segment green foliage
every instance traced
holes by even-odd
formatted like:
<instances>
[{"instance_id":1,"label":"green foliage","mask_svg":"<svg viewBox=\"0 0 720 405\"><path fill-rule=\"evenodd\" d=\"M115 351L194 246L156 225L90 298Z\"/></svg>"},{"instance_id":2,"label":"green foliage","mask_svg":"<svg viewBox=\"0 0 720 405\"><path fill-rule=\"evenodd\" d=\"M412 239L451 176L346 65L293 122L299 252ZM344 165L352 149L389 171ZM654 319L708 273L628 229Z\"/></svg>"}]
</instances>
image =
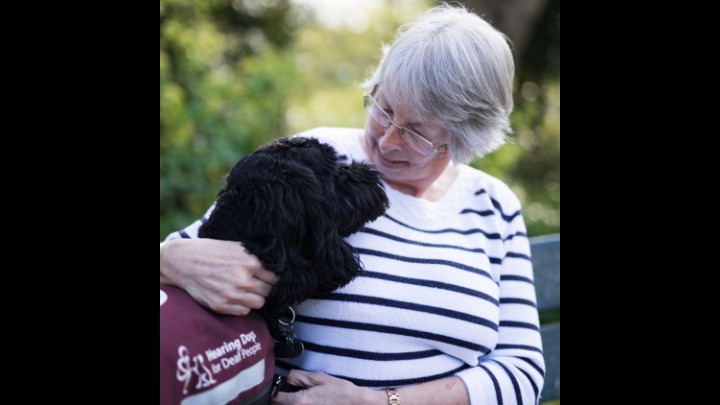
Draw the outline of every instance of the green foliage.
<instances>
[{"instance_id":1,"label":"green foliage","mask_svg":"<svg viewBox=\"0 0 720 405\"><path fill-rule=\"evenodd\" d=\"M332 28L316 24L306 26L300 32L292 48L302 83L297 87L301 91L291 97L288 115L288 124L294 133L320 126L363 128L367 114L362 106L362 91L361 84L380 60L382 53L382 43L390 43L397 27L409 19L413 19L426 9L428 4L422 1L407 4L391 2L371 15L368 26L364 30L343 26Z\"/></svg>"},{"instance_id":2,"label":"green foliage","mask_svg":"<svg viewBox=\"0 0 720 405\"><path fill-rule=\"evenodd\" d=\"M530 236L542 235L560 232L560 123L559 119L560 97L560 84L556 82L547 82L541 87L532 82L525 82L518 91L519 101L512 117L513 126L515 131L510 143L491 155L475 162L474 166L490 174L502 179L511 186L522 202L524 209L523 213Z\"/></svg>"},{"instance_id":3,"label":"green foliage","mask_svg":"<svg viewBox=\"0 0 720 405\"><path fill-rule=\"evenodd\" d=\"M286 131L284 117L288 94L293 91L295 70L287 48L300 18L292 13L287 0L256 2L241 2L213 0L160 0L160 240L170 232L188 225L208 208L223 183L223 177L240 156Z\"/></svg>"},{"instance_id":4,"label":"green foliage","mask_svg":"<svg viewBox=\"0 0 720 405\"><path fill-rule=\"evenodd\" d=\"M560 232L560 34L559 30L560 18L559 0L550 0L526 53L518 63L518 76L516 84L516 108L512 117L514 132L512 142L486 158L475 162L474 166L504 180L511 186L523 203L524 213L529 235L533 236Z\"/></svg>"},{"instance_id":5,"label":"green foliage","mask_svg":"<svg viewBox=\"0 0 720 405\"><path fill-rule=\"evenodd\" d=\"M539 317L541 326L542 325L549 324L553 323L560 322L560 310L558 309L559 310L546 311L540 312Z\"/></svg>"}]
</instances>

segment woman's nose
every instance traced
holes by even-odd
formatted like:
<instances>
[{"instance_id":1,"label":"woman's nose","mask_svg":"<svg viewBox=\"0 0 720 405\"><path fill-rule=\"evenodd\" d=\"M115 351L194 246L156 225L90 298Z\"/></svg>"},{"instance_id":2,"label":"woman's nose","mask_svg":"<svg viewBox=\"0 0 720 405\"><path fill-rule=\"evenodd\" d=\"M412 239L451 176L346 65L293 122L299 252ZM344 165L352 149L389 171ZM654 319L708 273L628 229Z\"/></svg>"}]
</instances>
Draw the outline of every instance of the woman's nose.
<instances>
[{"instance_id":1,"label":"woman's nose","mask_svg":"<svg viewBox=\"0 0 720 405\"><path fill-rule=\"evenodd\" d=\"M401 149L402 140L400 136L400 133L398 128L391 124L385 130L378 140L379 145L384 152Z\"/></svg>"}]
</instances>

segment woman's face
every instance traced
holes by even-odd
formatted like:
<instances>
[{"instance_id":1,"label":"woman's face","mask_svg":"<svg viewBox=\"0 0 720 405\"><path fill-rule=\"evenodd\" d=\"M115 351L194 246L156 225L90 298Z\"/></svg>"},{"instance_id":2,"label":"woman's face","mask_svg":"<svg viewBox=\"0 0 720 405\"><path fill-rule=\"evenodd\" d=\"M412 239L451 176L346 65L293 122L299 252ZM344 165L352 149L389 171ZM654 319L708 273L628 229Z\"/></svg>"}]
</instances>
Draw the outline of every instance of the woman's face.
<instances>
[{"instance_id":1,"label":"woman's face","mask_svg":"<svg viewBox=\"0 0 720 405\"><path fill-rule=\"evenodd\" d=\"M445 145L441 147L435 152L425 155L406 145L400 135L397 127L391 124L384 128L369 114L365 129L365 145L370 160L386 181L402 185L425 189L441 175L449 163L449 154ZM404 104L378 88L372 95L377 104L374 108L380 107L388 113L396 124L421 134L435 145L443 145L447 142L448 136L447 131L437 123L429 122L423 122L418 115L408 109ZM410 137L415 136L408 133L403 137Z\"/></svg>"}]
</instances>

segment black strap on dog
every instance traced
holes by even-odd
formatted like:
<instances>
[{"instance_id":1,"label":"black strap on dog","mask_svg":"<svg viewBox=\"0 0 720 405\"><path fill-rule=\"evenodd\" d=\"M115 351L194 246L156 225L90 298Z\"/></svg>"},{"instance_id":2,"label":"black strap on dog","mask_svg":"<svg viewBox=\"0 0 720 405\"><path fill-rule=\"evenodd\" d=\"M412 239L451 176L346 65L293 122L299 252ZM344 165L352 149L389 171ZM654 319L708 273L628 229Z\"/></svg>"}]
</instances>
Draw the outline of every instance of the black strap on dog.
<instances>
[{"instance_id":1,"label":"black strap on dog","mask_svg":"<svg viewBox=\"0 0 720 405\"><path fill-rule=\"evenodd\" d=\"M278 358L296 358L302 354L304 350L304 344L296 337L294 330L294 323L296 316L295 312L292 307L288 306L281 311L277 319L277 329L280 334L280 340L275 342L275 356Z\"/></svg>"}]
</instances>

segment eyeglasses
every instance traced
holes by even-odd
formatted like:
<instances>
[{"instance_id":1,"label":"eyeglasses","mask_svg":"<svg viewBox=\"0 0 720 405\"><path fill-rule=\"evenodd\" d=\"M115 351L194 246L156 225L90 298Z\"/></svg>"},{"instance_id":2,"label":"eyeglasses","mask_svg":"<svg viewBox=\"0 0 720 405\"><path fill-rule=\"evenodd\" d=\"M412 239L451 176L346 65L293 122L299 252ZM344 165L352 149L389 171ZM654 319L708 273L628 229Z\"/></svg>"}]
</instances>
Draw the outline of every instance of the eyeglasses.
<instances>
[{"instance_id":1,"label":"eyeglasses","mask_svg":"<svg viewBox=\"0 0 720 405\"><path fill-rule=\"evenodd\" d=\"M363 97L364 106L372 119L384 128L388 128L391 124L396 127L403 143L416 152L425 156L439 152L441 148L446 147L446 144L435 146L433 142L426 138L425 136L397 124L393 121L393 117L376 102L370 93L365 93ZM408 133L413 136L407 136Z\"/></svg>"}]
</instances>

